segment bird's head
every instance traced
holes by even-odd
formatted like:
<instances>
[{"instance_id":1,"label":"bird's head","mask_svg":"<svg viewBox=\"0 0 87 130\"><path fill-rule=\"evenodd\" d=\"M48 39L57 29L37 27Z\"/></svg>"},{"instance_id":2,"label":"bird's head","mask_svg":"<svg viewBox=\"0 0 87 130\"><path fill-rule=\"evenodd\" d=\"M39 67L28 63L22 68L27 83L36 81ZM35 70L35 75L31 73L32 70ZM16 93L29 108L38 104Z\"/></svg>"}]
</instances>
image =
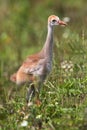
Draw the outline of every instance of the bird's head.
<instances>
[{"instance_id":1,"label":"bird's head","mask_svg":"<svg viewBox=\"0 0 87 130\"><path fill-rule=\"evenodd\" d=\"M57 25L67 25L67 23L65 23L65 22L60 20L58 16L54 15L52 15L48 17L48 25L52 26Z\"/></svg>"}]
</instances>

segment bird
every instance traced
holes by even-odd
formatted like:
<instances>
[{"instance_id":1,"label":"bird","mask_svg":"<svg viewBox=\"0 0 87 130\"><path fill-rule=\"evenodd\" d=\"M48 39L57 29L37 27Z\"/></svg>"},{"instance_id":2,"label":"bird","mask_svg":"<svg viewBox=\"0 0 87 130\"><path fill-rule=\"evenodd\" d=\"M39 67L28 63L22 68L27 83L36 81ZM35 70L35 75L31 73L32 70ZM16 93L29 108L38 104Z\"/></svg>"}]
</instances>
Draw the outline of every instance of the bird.
<instances>
[{"instance_id":1,"label":"bird","mask_svg":"<svg viewBox=\"0 0 87 130\"><path fill-rule=\"evenodd\" d=\"M58 16L54 15L50 15L48 18L47 35L46 40L42 48L38 53L34 54L31 55L27 57L25 61L24 61L17 71L17 72L11 75L10 80L18 85L26 84L30 84L29 85L26 97L27 104L33 97L35 97L36 94L39 95L41 87L47 77L51 71L52 67L53 50L53 30L55 29L53 29L55 25L62 25L64 26L68 24L61 20L60 19Z\"/></svg>"}]
</instances>

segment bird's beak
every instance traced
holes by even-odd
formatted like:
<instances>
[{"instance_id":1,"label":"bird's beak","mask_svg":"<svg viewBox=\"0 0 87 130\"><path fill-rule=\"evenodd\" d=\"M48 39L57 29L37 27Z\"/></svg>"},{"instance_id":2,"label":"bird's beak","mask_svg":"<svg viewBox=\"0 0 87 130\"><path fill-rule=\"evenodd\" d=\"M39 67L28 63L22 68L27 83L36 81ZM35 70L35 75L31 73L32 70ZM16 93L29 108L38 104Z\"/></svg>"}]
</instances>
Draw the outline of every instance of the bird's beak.
<instances>
[{"instance_id":1,"label":"bird's beak","mask_svg":"<svg viewBox=\"0 0 87 130\"><path fill-rule=\"evenodd\" d=\"M63 21L60 20L58 21L59 25L66 25L68 24Z\"/></svg>"}]
</instances>

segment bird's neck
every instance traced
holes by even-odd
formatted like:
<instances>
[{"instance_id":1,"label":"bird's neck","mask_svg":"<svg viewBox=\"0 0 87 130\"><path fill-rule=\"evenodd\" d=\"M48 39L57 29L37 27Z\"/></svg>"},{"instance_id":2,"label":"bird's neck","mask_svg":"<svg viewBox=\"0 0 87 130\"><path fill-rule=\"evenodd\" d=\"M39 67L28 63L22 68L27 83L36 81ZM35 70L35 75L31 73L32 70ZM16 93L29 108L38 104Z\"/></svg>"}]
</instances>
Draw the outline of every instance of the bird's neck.
<instances>
[{"instance_id":1,"label":"bird's neck","mask_svg":"<svg viewBox=\"0 0 87 130\"><path fill-rule=\"evenodd\" d=\"M49 25L48 24L48 29L47 36L44 46L42 50L44 57L50 60L52 59L52 55L53 45L53 27Z\"/></svg>"}]
</instances>

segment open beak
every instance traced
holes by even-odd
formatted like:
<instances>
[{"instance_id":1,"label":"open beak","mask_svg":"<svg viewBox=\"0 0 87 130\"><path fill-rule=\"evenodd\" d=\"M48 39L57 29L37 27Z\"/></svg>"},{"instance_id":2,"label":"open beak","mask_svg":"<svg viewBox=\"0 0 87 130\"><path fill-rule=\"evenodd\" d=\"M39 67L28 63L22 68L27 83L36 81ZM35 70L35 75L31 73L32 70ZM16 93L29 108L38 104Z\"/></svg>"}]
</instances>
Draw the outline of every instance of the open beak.
<instances>
[{"instance_id":1,"label":"open beak","mask_svg":"<svg viewBox=\"0 0 87 130\"><path fill-rule=\"evenodd\" d=\"M60 20L58 21L59 25L66 25L68 24L63 21Z\"/></svg>"}]
</instances>

